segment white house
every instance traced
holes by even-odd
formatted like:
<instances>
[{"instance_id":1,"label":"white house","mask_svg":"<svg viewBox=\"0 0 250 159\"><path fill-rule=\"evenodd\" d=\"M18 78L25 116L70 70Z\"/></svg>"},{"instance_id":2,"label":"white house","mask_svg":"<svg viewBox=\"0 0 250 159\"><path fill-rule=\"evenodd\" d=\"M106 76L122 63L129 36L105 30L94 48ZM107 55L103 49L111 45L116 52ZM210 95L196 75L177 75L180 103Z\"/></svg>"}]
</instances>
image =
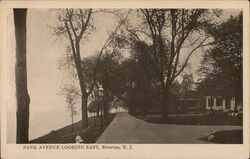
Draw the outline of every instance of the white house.
<instances>
[{"instance_id":1,"label":"white house","mask_svg":"<svg viewBox=\"0 0 250 159\"><path fill-rule=\"evenodd\" d=\"M212 107L212 110L221 110L225 112L229 111L230 110L235 110L235 105L237 108L237 110L242 110L242 105L241 103L237 103L236 105L236 102L235 97L231 97L233 98L227 100L221 96L205 96L206 106L206 110L211 110Z\"/></svg>"}]
</instances>

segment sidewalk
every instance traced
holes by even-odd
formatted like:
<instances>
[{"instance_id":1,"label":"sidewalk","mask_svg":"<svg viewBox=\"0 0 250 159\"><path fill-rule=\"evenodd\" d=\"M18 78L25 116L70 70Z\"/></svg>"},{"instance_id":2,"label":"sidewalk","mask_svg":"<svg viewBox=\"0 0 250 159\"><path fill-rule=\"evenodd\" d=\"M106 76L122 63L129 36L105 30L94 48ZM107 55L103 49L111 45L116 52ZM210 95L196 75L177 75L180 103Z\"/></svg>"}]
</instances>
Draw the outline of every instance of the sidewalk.
<instances>
[{"instance_id":1,"label":"sidewalk","mask_svg":"<svg viewBox=\"0 0 250 159\"><path fill-rule=\"evenodd\" d=\"M209 133L213 131L225 130L242 129L242 126L223 126L189 125L185 125L163 124L154 124L143 121L132 116L127 113L120 113L116 115L116 116L97 141L97 143L143 143L147 144L148 143L154 143L158 144L165 143L177 143L181 144L181 143L185 144L200 143L210 143L205 141L199 140L199 138L204 136Z\"/></svg>"}]
</instances>

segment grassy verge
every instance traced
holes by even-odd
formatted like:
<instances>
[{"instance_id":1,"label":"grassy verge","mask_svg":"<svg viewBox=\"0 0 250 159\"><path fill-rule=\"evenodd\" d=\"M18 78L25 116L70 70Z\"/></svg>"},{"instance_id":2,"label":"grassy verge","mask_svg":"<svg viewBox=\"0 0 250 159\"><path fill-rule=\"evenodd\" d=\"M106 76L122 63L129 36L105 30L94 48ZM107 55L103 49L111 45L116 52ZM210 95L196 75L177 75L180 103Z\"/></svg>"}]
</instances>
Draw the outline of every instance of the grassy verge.
<instances>
[{"instance_id":1,"label":"grassy verge","mask_svg":"<svg viewBox=\"0 0 250 159\"><path fill-rule=\"evenodd\" d=\"M212 134L210 135L213 135L213 139L209 142L221 144L242 144L243 142L243 130L227 130L223 131L219 131ZM203 136L205 137L200 138L201 140L208 141L208 136Z\"/></svg>"},{"instance_id":2,"label":"grassy verge","mask_svg":"<svg viewBox=\"0 0 250 159\"><path fill-rule=\"evenodd\" d=\"M77 134L78 133L79 133L85 143L95 143L96 141L103 132L100 127L100 117L90 117L88 118L89 126L89 127L85 129L81 130L81 121L77 122L72 125L69 125L57 130L51 132L43 136L38 138L31 141L29 142L32 143L38 143L36 144L44 143L42 144L51 143L75 143L75 138ZM108 126L113 119L115 115L116 114L108 114L107 118L105 122L104 129Z\"/></svg>"},{"instance_id":3,"label":"grassy verge","mask_svg":"<svg viewBox=\"0 0 250 159\"><path fill-rule=\"evenodd\" d=\"M164 121L159 114L157 117L156 115L154 116L147 115L143 117L141 116L136 116L136 117L148 122L152 123L167 124L173 124L192 125L242 125L242 115L235 117L228 116L227 114L211 114L213 115L206 114L203 114L199 115L179 115L169 116L168 121Z\"/></svg>"}]
</instances>

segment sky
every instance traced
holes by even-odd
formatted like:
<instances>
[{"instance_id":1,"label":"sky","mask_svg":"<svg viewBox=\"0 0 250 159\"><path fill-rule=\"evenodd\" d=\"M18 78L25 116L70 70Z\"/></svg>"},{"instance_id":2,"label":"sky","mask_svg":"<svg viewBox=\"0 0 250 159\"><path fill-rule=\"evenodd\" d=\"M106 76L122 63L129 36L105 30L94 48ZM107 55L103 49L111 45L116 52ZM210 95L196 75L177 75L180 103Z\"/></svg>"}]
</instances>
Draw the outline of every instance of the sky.
<instances>
[{"instance_id":1,"label":"sky","mask_svg":"<svg viewBox=\"0 0 250 159\"><path fill-rule=\"evenodd\" d=\"M28 9L27 20L27 61L28 83L28 90L30 95L32 99L31 104L38 105L34 107L31 107L31 111L54 111L65 111L62 109L62 97L56 95L59 91L60 85L62 81L65 77L64 72L58 70L58 59L64 55L67 42L64 38L60 38L53 36L53 32L50 28L51 24L54 24L56 20L54 15L56 13L43 9ZM87 40L83 40L83 44L81 47L81 56L84 57L90 56L94 54L96 50L100 49L104 42L107 37L106 30L111 30L107 28L115 24L114 19L109 18L105 18L105 16L100 17L96 17L97 21L96 26L96 31ZM14 72L10 72L12 87L14 91ZM14 28L12 24L10 29L11 39L14 39ZM11 70L14 70L14 63L15 59L11 58L10 60ZM9 57L15 57L15 47L11 47L12 56ZM10 39L10 46L15 46L15 41ZM14 100L9 109L10 110L16 110L11 107L16 105ZM13 21L11 15L10 17L11 24ZM49 105L54 105L53 107L49 107ZM34 100L37 103L32 103Z\"/></svg>"},{"instance_id":2,"label":"sky","mask_svg":"<svg viewBox=\"0 0 250 159\"><path fill-rule=\"evenodd\" d=\"M31 99L30 107L31 117L30 121L32 126L37 124L46 125L50 124L48 120L41 120L44 116L35 115L39 112L55 112L61 115L57 116L69 116L69 112L67 112L67 108L63 97L57 95L60 89L61 83L65 76L64 72L58 70L57 64L59 58L63 56L67 42L63 39L58 39L52 35L52 31L48 27L56 21L55 15L53 11L46 9L29 9L27 16L27 45L28 89ZM107 30L111 31L116 23L115 19L106 14L107 15L98 15L95 17L96 31L91 34L87 41L85 39L81 48L81 54L83 58L94 54L96 50L100 49L102 45L107 37ZM9 77L10 92L8 102L8 111L12 112L16 110L14 75L15 61L15 43L13 19L12 11L10 10L8 18L8 35L9 61L9 66L10 70L8 75ZM190 60L192 67L191 71L194 72L198 69L202 55L202 51L200 51L192 56ZM45 125L43 130L29 130L33 138L46 133L52 126L47 129ZM231 15L235 15L239 13L239 10L225 10L223 14L223 18L226 19ZM54 119L53 128L57 122L58 123L57 127L63 126L64 122L59 122L66 119ZM40 122L35 121L40 119ZM13 118L11 121L14 122Z\"/></svg>"}]
</instances>

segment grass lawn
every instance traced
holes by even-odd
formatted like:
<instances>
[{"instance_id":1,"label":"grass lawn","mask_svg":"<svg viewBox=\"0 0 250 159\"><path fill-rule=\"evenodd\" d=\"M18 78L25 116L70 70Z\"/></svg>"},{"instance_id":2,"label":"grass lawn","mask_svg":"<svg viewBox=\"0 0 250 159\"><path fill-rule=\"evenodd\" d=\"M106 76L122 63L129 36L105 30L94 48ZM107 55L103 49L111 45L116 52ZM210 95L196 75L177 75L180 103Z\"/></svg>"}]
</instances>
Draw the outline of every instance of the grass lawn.
<instances>
[{"instance_id":1,"label":"grass lawn","mask_svg":"<svg viewBox=\"0 0 250 159\"><path fill-rule=\"evenodd\" d=\"M214 137L215 138L211 141L210 142L221 144L242 144L243 142L243 130L225 130L223 131L219 131L212 134ZM206 136L205 136L201 138L201 140L208 141L208 137Z\"/></svg>"},{"instance_id":2,"label":"grass lawn","mask_svg":"<svg viewBox=\"0 0 250 159\"><path fill-rule=\"evenodd\" d=\"M155 116L146 115L145 117L140 116L136 116L136 117L148 122L152 123L167 124L173 124L192 125L242 125L242 115L235 117L228 116L227 114L211 114L213 115L206 114L196 115L189 114L185 115L170 115L167 121L162 120L161 115Z\"/></svg>"},{"instance_id":3,"label":"grass lawn","mask_svg":"<svg viewBox=\"0 0 250 159\"><path fill-rule=\"evenodd\" d=\"M209 126L216 125L238 125L242 126L242 114L241 114L236 117L229 116L225 113L222 113L218 114L191 114L173 115L169 115L168 121L167 122L163 120L162 119L160 115L147 115L143 117L141 116L135 116L137 117L144 120L144 121L152 123L165 124L171 124L192 125L211 125ZM211 134L209 135L213 135L213 140L209 141L213 143L224 144L242 144L243 142L243 131L244 130L241 129L237 130L228 130L218 131ZM201 140L208 141L208 136L204 136L199 139Z\"/></svg>"},{"instance_id":4,"label":"grass lawn","mask_svg":"<svg viewBox=\"0 0 250 159\"><path fill-rule=\"evenodd\" d=\"M83 130L81 130L81 121L77 122L72 125L69 125L57 130L50 132L50 133L36 139L30 141L30 143L54 143L54 144L59 143L75 143L75 138L78 132L79 132L85 144L86 143L95 143L96 141L103 132L100 127L100 118L88 117L89 127ZM115 114L108 114L106 122L104 126L104 130L114 118Z\"/></svg>"}]
</instances>

